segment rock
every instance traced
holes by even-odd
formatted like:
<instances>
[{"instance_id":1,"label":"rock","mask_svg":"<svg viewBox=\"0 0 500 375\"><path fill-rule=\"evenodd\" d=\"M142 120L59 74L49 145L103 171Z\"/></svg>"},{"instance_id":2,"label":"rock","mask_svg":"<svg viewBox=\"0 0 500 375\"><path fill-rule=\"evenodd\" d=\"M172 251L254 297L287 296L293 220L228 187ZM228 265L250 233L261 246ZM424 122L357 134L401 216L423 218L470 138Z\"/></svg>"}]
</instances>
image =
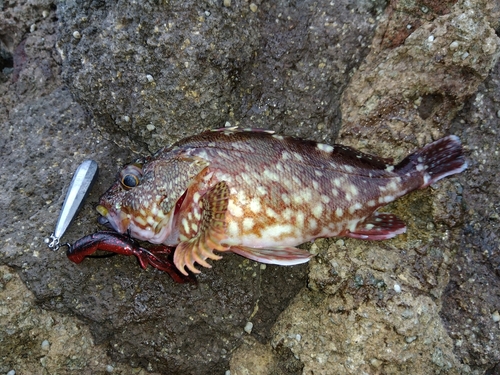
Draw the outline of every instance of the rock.
<instances>
[{"instance_id":1,"label":"rock","mask_svg":"<svg viewBox=\"0 0 500 375\"><path fill-rule=\"evenodd\" d=\"M78 318L42 309L37 306L35 297L26 287L14 269L4 266L0 266L0 339L2 343L0 347L0 371L4 374L8 373L27 374L47 373L78 374L90 375L103 372L113 364L115 374L130 374L145 375L146 371L140 368L133 368L123 364L117 363L108 356L104 345L96 345L88 328Z\"/></svg>"},{"instance_id":2,"label":"rock","mask_svg":"<svg viewBox=\"0 0 500 375\"><path fill-rule=\"evenodd\" d=\"M498 52L499 6L493 1L456 1L416 3L392 1L381 15L385 2L268 2L250 1L212 2L198 2L70 2L7 2L0 12L0 121L0 150L3 179L0 264L11 266L1 268L0 371L23 373L170 373L217 373L259 370L273 374L330 373L333 367L340 373L453 373L474 374L498 372L500 357L498 324L492 316L499 310L498 289L498 143ZM42 240L52 232L71 174L82 160L91 157L98 161L102 172L84 207L63 240L71 241L97 230L94 207L100 194L109 186L120 166L136 157L130 151L147 152L205 128L226 124L271 128L284 133L331 142L340 130L341 142L396 159L431 139L449 132L460 135L469 154L468 171L403 199L388 208L408 222L408 233L390 241L373 243L351 240L317 240L310 250L317 255L308 267L263 267L235 256L226 256L198 278L198 285L177 285L159 270L141 270L133 258L89 259L78 265L70 263L62 252L49 252ZM248 321L253 325L250 335L243 330Z\"/></svg>"},{"instance_id":3,"label":"rock","mask_svg":"<svg viewBox=\"0 0 500 375\"><path fill-rule=\"evenodd\" d=\"M469 96L473 94L495 64L500 54L500 42L491 23L492 18L486 16L490 11L491 1L474 2L458 1L442 15L435 15L431 21L420 19L418 27L411 27L412 32L398 45L385 45L384 38L391 34L389 27L394 26L389 11L379 26L372 42L372 51L354 75L350 84L343 94L342 110L344 123L340 135L342 142L362 147L379 154L386 154L395 144L407 143L416 148L442 136L449 129L451 121ZM400 155L394 155L392 151L390 157L401 157L411 149L406 146L399 149Z\"/></svg>"},{"instance_id":4,"label":"rock","mask_svg":"<svg viewBox=\"0 0 500 375\"><path fill-rule=\"evenodd\" d=\"M63 75L77 101L92 113L92 122L111 140L140 152L155 151L168 143L208 128L222 127L227 122L236 125L268 128L280 131L289 130L292 134L334 140L340 124L339 98L349 79L350 72L365 56L375 25L372 15L381 12L382 2L362 2L354 6L348 1L336 2L334 7L330 2L303 1L292 4L286 1L251 3L239 1L226 8L219 2L206 0L159 3L122 1L115 4L103 2L66 2L59 5L58 14L61 21L58 45L63 63ZM77 31L81 38L73 37Z\"/></svg>"}]
</instances>

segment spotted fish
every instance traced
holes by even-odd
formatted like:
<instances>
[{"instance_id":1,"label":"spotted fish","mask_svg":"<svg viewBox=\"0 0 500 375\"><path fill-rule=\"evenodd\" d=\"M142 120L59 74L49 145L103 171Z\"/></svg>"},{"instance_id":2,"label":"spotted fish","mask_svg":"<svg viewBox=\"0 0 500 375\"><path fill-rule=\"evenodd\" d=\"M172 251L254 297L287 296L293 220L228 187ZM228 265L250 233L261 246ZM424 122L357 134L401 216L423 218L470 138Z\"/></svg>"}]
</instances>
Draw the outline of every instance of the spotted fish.
<instances>
[{"instance_id":1,"label":"spotted fish","mask_svg":"<svg viewBox=\"0 0 500 375\"><path fill-rule=\"evenodd\" d=\"M216 252L232 252L263 263L290 265L307 262L311 257L310 253L295 246L322 237L342 236L368 240L384 240L405 232L405 224L393 214L378 212L377 209L414 190L424 188L447 176L463 171L467 166L459 139L452 135L431 143L394 165L388 160L362 153L352 148L340 145L330 145L278 135L271 131L254 129L224 128L189 137L129 165L120 172L117 180L101 198L97 210L120 233L128 232L134 238L157 244L175 246L174 263L181 272L187 274L186 268L198 274L195 263L209 268L208 259L217 260L221 258Z\"/></svg>"}]
</instances>

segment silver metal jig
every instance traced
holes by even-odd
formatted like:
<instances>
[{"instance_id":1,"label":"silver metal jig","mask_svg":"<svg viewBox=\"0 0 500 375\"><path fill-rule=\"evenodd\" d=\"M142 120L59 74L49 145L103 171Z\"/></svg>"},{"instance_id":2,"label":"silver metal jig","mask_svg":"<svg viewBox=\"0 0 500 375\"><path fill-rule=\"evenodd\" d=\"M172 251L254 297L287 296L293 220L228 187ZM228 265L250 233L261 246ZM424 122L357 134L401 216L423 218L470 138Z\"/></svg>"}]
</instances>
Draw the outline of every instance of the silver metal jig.
<instances>
[{"instance_id":1,"label":"silver metal jig","mask_svg":"<svg viewBox=\"0 0 500 375\"><path fill-rule=\"evenodd\" d=\"M57 251L62 245L59 244L60 239L63 235L74 218L77 212L81 206L91 187L97 178L98 168L98 164L92 160L85 160L76 170L67 192L56 226L55 230L45 241L50 249Z\"/></svg>"}]
</instances>

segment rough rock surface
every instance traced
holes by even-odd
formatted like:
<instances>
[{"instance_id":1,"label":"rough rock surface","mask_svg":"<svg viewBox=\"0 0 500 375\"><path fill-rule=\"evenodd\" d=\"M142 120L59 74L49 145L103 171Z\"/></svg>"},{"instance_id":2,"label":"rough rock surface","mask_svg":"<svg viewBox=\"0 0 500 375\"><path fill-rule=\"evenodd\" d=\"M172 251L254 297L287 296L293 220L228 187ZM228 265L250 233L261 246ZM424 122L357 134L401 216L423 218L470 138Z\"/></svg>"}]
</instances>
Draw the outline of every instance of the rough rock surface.
<instances>
[{"instance_id":1,"label":"rough rock surface","mask_svg":"<svg viewBox=\"0 0 500 375\"><path fill-rule=\"evenodd\" d=\"M434 373L495 374L500 364L499 300L498 190L499 64L488 74L498 57L499 6L496 1L390 2L381 14L384 2L298 2L193 1L171 2L55 2L48 0L21 2L0 2L0 150L4 187L0 202L0 255L1 273L0 372L77 374L84 373L222 373L231 367L231 374ZM198 278L198 285L177 285L158 270L141 270L133 258L117 257L70 264L62 252L49 252L42 241L52 230L73 170L84 158L96 158L101 168L100 178L65 240L70 241L96 230L94 206L120 166L133 158L132 151L145 152L205 128L226 123L266 127L290 134L331 142L340 130L341 142L395 158L449 131L460 136L468 150L470 168L465 173L405 198L388 208L408 222L408 233L391 241L373 243L351 240L318 240L310 249L317 255L309 267L263 267L235 256L226 256ZM254 324L250 335L243 330L248 320Z\"/></svg>"},{"instance_id":2,"label":"rough rock surface","mask_svg":"<svg viewBox=\"0 0 500 375\"><path fill-rule=\"evenodd\" d=\"M333 7L330 2L302 1L298 2L280 1L232 1L230 6L223 6L220 1L205 0L201 1L180 1L161 3L119 1L115 3L99 2L65 2L60 5L61 26L58 47L64 60L63 73L78 101L91 111L94 123L115 141L141 151L155 151L164 145L166 139L176 140L201 129L220 127L227 122L253 127L271 128L278 131L289 130L298 135L334 140L340 125L339 99L352 71L365 56L375 25L374 15L381 11L379 2L363 1L352 5L350 1L337 1Z\"/></svg>"}]
</instances>

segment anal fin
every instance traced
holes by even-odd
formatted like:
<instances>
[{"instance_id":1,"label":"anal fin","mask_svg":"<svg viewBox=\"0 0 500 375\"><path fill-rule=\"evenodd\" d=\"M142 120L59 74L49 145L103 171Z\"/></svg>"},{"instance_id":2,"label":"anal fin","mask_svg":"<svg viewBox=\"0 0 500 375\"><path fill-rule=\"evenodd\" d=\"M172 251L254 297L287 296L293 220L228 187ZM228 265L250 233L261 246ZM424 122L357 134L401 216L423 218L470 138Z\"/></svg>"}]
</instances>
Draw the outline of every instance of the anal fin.
<instances>
[{"instance_id":1,"label":"anal fin","mask_svg":"<svg viewBox=\"0 0 500 375\"><path fill-rule=\"evenodd\" d=\"M232 252L255 261L268 264L283 265L295 265L305 263L311 259L313 255L306 251L298 248L292 247L259 248L254 248L243 246L232 246L229 250Z\"/></svg>"},{"instance_id":2,"label":"anal fin","mask_svg":"<svg viewBox=\"0 0 500 375\"><path fill-rule=\"evenodd\" d=\"M357 225L354 231L351 231L346 234L347 237L366 240L384 240L389 239L406 232L406 224L396 216L390 213L376 212Z\"/></svg>"},{"instance_id":3,"label":"anal fin","mask_svg":"<svg viewBox=\"0 0 500 375\"><path fill-rule=\"evenodd\" d=\"M225 217L228 205L229 191L227 184L223 181L218 183L205 194L201 199L202 216L200 222L199 229L196 235L188 240L179 243L174 254L174 263L179 270L185 275L187 275L186 267L194 273L201 273L194 265L195 262L207 268L211 268L210 264L206 262L207 259L218 260L222 258L214 253L213 250L222 251L228 251L228 246L220 244L226 237L225 233L227 225L225 221Z\"/></svg>"}]
</instances>

